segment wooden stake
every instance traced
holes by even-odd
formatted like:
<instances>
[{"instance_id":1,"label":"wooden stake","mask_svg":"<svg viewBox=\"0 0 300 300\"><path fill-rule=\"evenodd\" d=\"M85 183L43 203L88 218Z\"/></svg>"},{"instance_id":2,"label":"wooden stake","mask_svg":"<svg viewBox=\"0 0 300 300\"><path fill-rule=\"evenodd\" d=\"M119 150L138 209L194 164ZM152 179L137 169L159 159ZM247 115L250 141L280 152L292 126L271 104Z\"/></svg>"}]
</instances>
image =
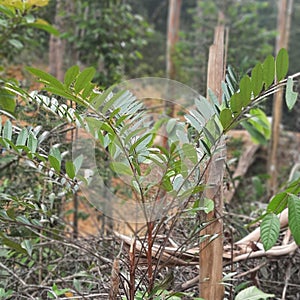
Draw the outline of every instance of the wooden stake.
<instances>
[{"instance_id":1,"label":"wooden stake","mask_svg":"<svg viewBox=\"0 0 300 300\"><path fill-rule=\"evenodd\" d=\"M221 282L223 275L223 222L222 218L223 210L222 176L224 167L222 157L222 151L217 151L216 155L213 158L208 169L207 180L215 184L214 186L206 191L206 197L214 200L215 204L215 210L207 215L202 215L202 222L212 222L205 229L200 232L201 236L208 236L208 238L200 244L199 265L200 263L199 282L200 298L209 299L220 300L224 298L224 287ZM207 88L213 91L218 98L220 103L222 94L221 89L221 83L224 78L224 39L225 29L224 25L218 25L215 29L215 33L214 44L210 47L208 65ZM218 237L211 242L209 238L213 236L218 233ZM219 147L223 147L222 143Z\"/></svg>"}]
</instances>

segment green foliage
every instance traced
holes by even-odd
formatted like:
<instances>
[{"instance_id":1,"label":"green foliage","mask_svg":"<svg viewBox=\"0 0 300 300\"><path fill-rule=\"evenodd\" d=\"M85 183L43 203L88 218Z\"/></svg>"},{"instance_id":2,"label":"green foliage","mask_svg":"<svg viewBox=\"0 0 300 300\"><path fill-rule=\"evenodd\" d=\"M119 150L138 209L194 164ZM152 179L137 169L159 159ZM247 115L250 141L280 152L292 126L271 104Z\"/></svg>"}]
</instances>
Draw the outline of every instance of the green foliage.
<instances>
[{"instance_id":1,"label":"green foliage","mask_svg":"<svg viewBox=\"0 0 300 300\"><path fill-rule=\"evenodd\" d=\"M88 92L80 90L89 85L94 73L92 69L85 70L80 73L77 67L72 67L65 75L64 85L47 74L35 69L28 69L34 74L39 76L40 80L46 84L46 90L54 92L59 96L67 95L79 104L92 108L96 112L92 105L97 105L97 121L86 117L88 131L95 133L102 129L108 132L108 139L99 139L102 148L108 147L111 156L114 160L111 164L112 171L120 175L132 176L133 189L143 198L147 193L147 188L143 184L144 175L138 167L141 162L151 162L162 168L163 175L161 183L161 187L171 194L176 193L177 197L183 195L190 197L195 193L193 187L187 185L187 179L194 175L177 163L188 159L196 166L203 158L199 161L191 142L185 143L179 148L173 143L180 141L177 136L170 135L170 153L163 149L164 156L148 150L152 146L154 132L148 128L148 123L143 111L141 113L142 104L137 102L128 92L120 91L115 93L111 90L101 95L97 95L90 88ZM248 121L243 121L245 126L257 141L264 142L263 138L267 138L270 134L270 128L265 115L261 110L253 107L263 99L268 90L262 89L270 86L275 80L273 72L276 68L277 79L286 74L287 54L286 50L281 50L276 59L269 56L263 64L257 64L250 77L246 76L241 80L238 89L234 91L232 80L228 79L229 83L225 83L223 87L225 94L224 103L219 115L219 109L214 110L206 101L196 100L196 108L184 117L197 133L194 141L200 141L204 155L212 156L211 150L223 133L227 131L242 120L242 116L246 116L249 111ZM286 198L289 188L286 193L275 196L268 206L268 212L262 217L263 221L261 225L262 241L266 251L273 246L279 236L279 220L276 215L282 211L288 203L292 210L291 217L294 221L292 231L296 238L297 226L295 221L298 211L296 202ZM183 135L189 140L181 125L171 119L166 124L167 131L171 134L176 127L182 131L181 140ZM58 173L60 169L60 160L53 155L50 164ZM67 170L69 177L74 178L74 169L70 161ZM135 126L129 126L126 121L131 119L139 119ZM165 169L160 161L168 161L169 168ZM87 95L87 101L83 100L82 93ZM107 120L106 115L109 110L111 117ZM9 136L9 125L5 131ZM272 74L272 82L268 72ZM139 133L141 136L133 140ZM231 78L235 77L231 74Z\"/></svg>"},{"instance_id":2,"label":"green foliage","mask_svg":"<svg viewBox=\"0 0 300 300\"><path fill-rule=\"evenodd\" d=\"M294 106L295 105L298 98L298 93L294 92L293 89L293 80L292 78L288 78L287 82L285 98L286 98L286 103L289 110L291 110Z\"/></svg>"},{"instance_id":3,"label":"green foliage","mask_svg":"<svg viewBox=\"0 0 300 300\"><path fill-rule=\"evenodd\" d=\"M275 214L271 213L265 216L260 226L261 234L261 239L264 246L265 251L267 251L273 247L278 238L280 229L280 223L279 219Z\"/></svg>"},{"instance_id":4,"label":"green foliage","mask_svg":"<svg viewBox=\"0 0 300 300\"><path fill-rule=\"evenodd\" d=\"M11 92L1 87L2 84L5 84L5 82L0 79L0 110L1 109L10 113L13 113L14 111L16 106L14 94Z\"/></svg>"},{"instance_id":5,"label":"green foliage","mask_svg":"<svg viewBox=\"0 0 300 300\"><path fill-rule=\"evenodd\" d=\"M297 196L293 194L290 194L288 197L288 205L289 213L288 211L289 226L291 230L292 234L297 245L300 245L300 225L299 221L300 215L300 198Z\"/></svg>"},{"instance_id":6,"label":"green foliage","mask_svg":"<svg viewBox=\"0 0 300 300\"><path fill-rule=\"evenodd\" d=\"M218 141L222 133L221 126L216 117L216 112L205 99L197 99L195 109L185 116L192 127L197 130L198 134L191 138L183 123L174 119L157 121L159 125L151 127L147 114L147 108L127 91L118 91L112 92L113 88L100 95L95 89L90 89L86 92L87 86L93 86L90 82L94 74L93 69L86 69L80 72L75 66L67 71L63 84L48 74L37 69L27 68L30 72L37 76L45 85L46 90L61 96L67 95L71 99L79 104L84 106L95 113L95 117L92 118L83 114L77 116L73 114L73 121L80 121L83 127L96 138L102 149L108 149L111 160L110 167L115 174L129 176L132 183L131 192L135 192L139 202L148 197L152 187L158 186L168 192L175 199L179 197L182 201L191 197L201 191L190 183L201 183L203 174L198 173L195 167L188 168L185 161L189 161L195 165L203 164L206 160L205 156L212 156L211 149ZM156 148L153 143L156 132L164 123L169 133L169 151L162 147ZM162 177L149 186L145 178L146 174L140 168L141 163L148 165L154 164L159 168ZM52 151L48 158L51 167L58 173L60 172L61 162L59 154ZM36 96L41 102L56 115L61 109L53 105L48 98ZM74 178L75 167L70 162L66 162L66 170L69 177ZM212 208L210 202L205 203L209 212ZM201 148L197 150L194 145L200 141Z\"/></svg>"},{"instance_id":7,"label":"green foliage","mask_svg":"<svg viewBox=\"0 0 300 300\"><path fill-rule=\"evenodd\" d=\"M140 51L147 43L146 40L150 33L149 25L141 16L132 12L132 7L128 4L121 2L117 5L113 5L113 3L109 2L85 0L86 1L75 1L75 10L74 14L67 13L66 19L69 31L63 35L70 44L70 48L72 52L77 52L81 63L85 65L94 66L98 71L96 75L96 79L101 85L106 87L120 81L121 78L129 74L136 61L142 58Z\"/></svg>"},{"instance_id":8,"label":"green foliage","mask_svg":"<svg viewBox=\"0 0 300 300\"><path fill-rule=\"evenodd\" d=\"M291 230L293 236L297 244L300 242L299 237L299 214L300 210L299 205L299 197L297 196L300 190L299 178L289 184L285 190L285 191L279 193L272 198L268 205L266 213L259 218L263 220L261 224L261 228L262 240L264 247L266 251L272 247L275 243L278 237L279 233L279 221L277 215L281 213L287 206L289 210L288 213L289 226Z\"/></svg>"},{"instance_id":9,"label":"green foliage","mask_svg":"<svg viewBox=\"0 0 300 300\"><path fill-rule=\"evenodd\" d=\"M162 288L158 288L160 289L154 289L156 290L152 293L148 295L148 293L141 291L137 291L134 299L137 300L145 300L149 299L158 300L162 299L175 300L179 300L184 298L185 297L192 297L192 293L174 292L166 290ZM205 300L202 298L197 298L193 297L192 299L195 300ZM121 298L123 299L126 300L126 297Z\"/></svg>"},{"instance_id":10,"label":"green foliage","mask_svg":"<svg viewBox=\"0 0 300 300\"><path fill-rule=\"evenodd\" d=\"M289 60L287 51L285 49L281 49L278 53L278 54L276 58L276 79L278 82L282 80L287 74L289 65Z\"/></svg>"},{"instance_id":11,"label":"green foliage","mask_svg":"<svg viewBox=\"0 0 300 300\"><path fill-rule=\"evenodd\" d=\"M0 51L0 58L1 64L10 60L13 60L17 54L19 54L26 44L32 44L32 28L40 29L54 35L58 35L58 31L45 21L35 16L36 8L44 6L48 4L48 0L24 1L10 1L0 0L0 42L1 46ZM8 79L0 77L0 110L2 110L10 113L14 113L16 105L15 100L14 93L9 90L6 86L9 85L17 85L17 81L13 79Z\"/></svg>"},{"instance_id":12,"label":"green foliage","mask_svg":"<svg viewBox=\"0 0 300 300\"><path fill-rule=\"evenodd\" d=\"M268 139L270 138L271 130L269 122L264 112L258 108L254 108L254 104L256 105L263 100L269 88L275 81L275 71L276 69L277 78L283 79L287 72L288 60L288 55L286 49L281 49L276 58L269 56L266 58L263 64L258 63L253 69L250 77L246 75L241 80L238 88L234 86L236 81L236 77L232 72L232 70L227 74L226 79L222 86L224 92L223 103L223 108L220 113L220 120L225 132L240 123L251 135L254 141L261 144L266 144ZM289 90L287 90L286 101L291 108L295 101L296 94L291 94L291 83L288 79Z\"/></svg>"},{"instance_id":13,"label":"green foliage","mask_svg":"<svg viewBox=\"0 0 300 300\"><path fill-rule=\"evenodd\" d=\"M67 288L63 289L59 289L55 283L52 287L51 291L48 291L47 296L51 299L57 299L57 296L61 296L65 294L65 293L69 291L69 289Z\"/></svg>"},{"instance_id":14,"label":"green foliage","mask_svg":"<svg viewBox=\"0 0 300 300\"><path fill-rule=\"evenodd\" d=\"M273 58L270 54L265 60L262 65L263 73L263 79L265 86L266 89L270 87L270 86L273 82L275 77L275 71L274 56Z\"/></svg>"},{"instance_id":15,"label":"green foliage","mask_svg":"<svg viewBox=\"0 0 300 300\"><path fill-rule=\"evenodd\" d=\"M45 21L37 17L35 17L34 12L37 9L35 8L44 6L48 4L48 0L46 1L41 0L37 1L10 1L0 0L0 42L2 46L0 52L0 58L4 57L7 59L12 58L23 49L25 43L30 43L31 35L30 28L36 28L57 35L58 31Z\"/></svg>"},{"instance_id":16,"label":"green foliage","mask_svg":"<svg viewBox=\"0 0 300 300\"><path fill-rule=\"evenodd\" d=\"M224 98L223 99L223 108L220 113L220 121L223 127L224 132L226 132L236 125L240 123L248 130L254 140L264 145L270 136L270 125L264 112L257 108L252 108L264 99L264 95L268 93L270 86L275 83L275 70L276 72L276 80L281 81L286 76L288 69L288 55L286 49L281 49L275 60L271 55L266 58L263 64L257 64L252 71L251 78L244 76L239 85L239 89L236 91L232 88L234 80L234 75L227 76L227 82L223 83ZM289 209L289 225L296 241L299 245L299 239L298 232L300 232L299 223L295 220L299 220L299 198L296 196L299 191L299 181L297 180L289 184L285 191L275 195L268 205L266 213L258 219L262 220L261 227L261 236L265 251L273 247L279 236L280 224L277 214L281 213L287 206ZM287 86L286 97L287 106L292 108L297 98L297 93L292 91L293 81L290 77L286 82ZM246 120L242 119L246 116Z\"/></svg>"},{"instance_id":17,"label":"green foliage","mask_svg":"<svg viewBox=\"0 0 300 300\"><path fill-rule=\"evenodd\" d=\"M8 299L13 295L13 291L11 290L7 290L7 292L4 288L0 288L0 299Z\"/></svg>"},{"instance_id":18,"label":"green foliage","mask_svg":"<svg viewBox=\"0 0 300 300\"><path fill-rule=\"evenodd\" d=\"M254 108L249 110L249 118L248 120L241 123L244 128L249 132L251 136L253 141L262 145L266 145L271 136L271 127L266 115L261 109L257 108Z\"/></svg>"},{"instance_id":19,"label":"green foliage","mask_svg":"<svg viewBox=\"0 0 300 300\"><path fill-rule=\"evenodd\" d=\"M267 294L258 289L257 287L253 286L245 289L238 293L238 294L235 298L235 300L265 300L275 296L274 294Z\"/></svg>"},{"instance_id":20,"label":"green foliage","mask_svg":"<svg viewBox=\"0 0 300 300\"><path fill-rule=\"evenodd\" d=\"M209 92L210 102L203 98L196 99L193 109L184 116L185 120L171 119L150 120L147 115L147 107L133 96L130 91L118 90L113 87L101 93L92 82L96 70L92 67L81 70L76 66L72 67L66 72L63 83L46 72L33 68L26 69L45 83L45 94L35 92L28 94L12 82L3 82L1 88L5 97L16 95L46 112L47 117L51 116L88 132L98 144L102 152L98 162L103 169L110 167L114 177L125 175L129 183L122 192L141 203L157 198L160 192L166 193L173 202L179 200L182 211L195 214L200 211L208 213L214 209L213 201L204 197L205 183L204 169L215 155L222 151L218 145L224 133L244 119L263 136L267 135L269 129L265 121L265 115L255 107L264 98L265 94L274 92L272 85L276 74L277 79L285 76L287 54L283 49L276 59L269 57L262 65L258 64L253 70L250 77L245 75L240 82L229 70L228 81L223 84L224 100L222 107L218 106L216 96ZM59 226L53 225L56 216L53 208L70 190L74 192L78 190L78 181L88 184L88 178L82 175L84 156L80 155L71 159L65 145L55 144L55 132L28 126L19 129L8 119L0 130L0 142L6 152L3 158L5 169L9 168L6 163L25 170L30 170L30 175L21 192L15 189L14 176L10 177L1 189L1 204L0 213L1 225L0 230L1 249L9 250L12 261L25 260L25 264L35 264L40 258L46 266L49 257L56 261L55 267L49 264L46 274L51 274L58 266L57 261L62 255L60 250L52 251L51 247L43 244L42 237L66 245L64 236L59 235ZM78 44L78 50L85 63L98 63L104 60L105 71L101 80L105 83L118 80L122 71L116 70L125 62L128 53L134 52L131 62L139 55L131 48L144 41L132 41L142 20L136 20L130 12L130 7L121 5L115 12L109 4L101 9L94 3L85 0L83 8L101 18L82 17L81 13L73 17L82 20L82 33L87 39L84 44ZM289 216L291 230L297 243L299 242L299 199L295 199L298 190L292 182L285 192L283 198L278 196L270 204L262 222L263 242L266 249L270 248L277 238L278 227L277 214L288 205L291 212ZM167 279L156 284L151 295L156 298L177 299L184 294L165 291ZM154 140L163 126L167 129L169 139L167 147L155 145ZM269 296L253 289L241 292L237 299L246 299L250 295L256 299ZM47 287L48 298L56 298L70 289L61 289L54 284L51 289ZM147 179L153 165L157 168L162 177L155 177L150 183ZM22 47L19 40L15 37L7 40L16 48ZM120 54L118 50L123 41L129 46L128 52ZM2 108L10 111L14 111L14 104L2 104ZM15 224L17 228L5 232L6 224ZM41 257L37 257L38 248L44 250ZM23 14L31 9L24 4ZM76 109L69 104L70 100L76 103ZM136 296L141 299L145 296L145 292ZM37 279L37 270L33 275L33 281ZM125 33L120 34L121 27L125 27ZM194 204L190 210L188 205L193 200ZM14 168L11 174L20 174ZM3 295L11 291L0 290ZM18 11L14 8L9 8L13 13ZM41 2L30 1L27 5ZM27 22L32 21L32 17L27 17ZM293 99L287 102L292 107ZM99 45L99 37L104 42ZM76 252L82 249L75 246ZM148 24L142 24L144 30ZM103 21L103 27L98 24ZM106 8L106 14L102 15Z\"/></svg>"}]
</instances>

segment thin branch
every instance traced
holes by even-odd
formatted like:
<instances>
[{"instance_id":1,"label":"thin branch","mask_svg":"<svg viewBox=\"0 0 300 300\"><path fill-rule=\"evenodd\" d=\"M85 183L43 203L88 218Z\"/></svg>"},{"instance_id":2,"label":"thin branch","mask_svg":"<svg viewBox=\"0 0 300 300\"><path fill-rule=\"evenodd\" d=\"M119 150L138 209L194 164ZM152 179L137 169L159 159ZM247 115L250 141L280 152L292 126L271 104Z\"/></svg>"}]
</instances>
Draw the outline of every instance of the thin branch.
<instances>
[{"instance_id":1,"label":"thin branch","mask_svg":"<svg viewBox=\"0 0 300 300\"><path fill-rule=\"evenodd\" d=\"M6 266L0 262L0 267L7 271L9 273L19 281L23 286L27 286L27 283L24 281L19 276Z\"/></svg>"}]
</instances>

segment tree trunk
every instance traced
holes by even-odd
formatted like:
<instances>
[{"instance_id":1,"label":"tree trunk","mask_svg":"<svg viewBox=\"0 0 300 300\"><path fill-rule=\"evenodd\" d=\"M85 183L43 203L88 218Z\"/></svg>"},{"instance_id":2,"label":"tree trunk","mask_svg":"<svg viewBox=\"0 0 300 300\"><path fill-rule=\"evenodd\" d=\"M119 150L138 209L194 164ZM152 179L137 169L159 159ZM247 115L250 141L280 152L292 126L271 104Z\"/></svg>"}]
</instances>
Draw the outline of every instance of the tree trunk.
<instances>
[{"instance_id":1,"label":"tree trunk","mask_svg":"<svg viewBox=\"0 0 300 300\"><path fill-rule=\"evenodd\" d=\"M224 298L224 287L221 282L223 275L223 222L222 218L223 214L223 204L222 181L224 166L224 153L222 150L224 146L224 140L218 146L221 150L216 152L209 166L206 178L207 184L212 185L206 192L206 197L214 200L215 206L215 210L208 215L202 214L203 222L212 222L205 229L200 232L201 236L208 236L208 238L200 244L199 265L200 263L199 273L200 277L199 285L200 297L206 299L220 300ZM222 94L221 89L221 83L224 78L224 41L225 29L224 25L218 25L215 29L215 33L214 44L210 47L208 65L207 88L213 91L218 98L220 103ZM211 241L208 240L217 233L218 237Z\"/></svg>"},{"instance_id":2,"label":"tree trunk","mask_svg":"<svg viewBox=\"0 0 300 300\"><path fill-rule=\"evenodd\" d=\"M167 78L174 80L176 79L176 67L174 57L176 44L178 41L179 37L180 15L181 4L182 0L169 0L168 22L167 35L167 43L166 64L166 68ZM172 117L174 116L174 106L172 102L166 100L165 105L165 110L166 114Z\"/></svg>"},{"instance_id":3,"label":"tree trunk","mask_svg":"<svg viewBox=\"0 0 300 300\"><path fill-rule=\"evenodd\" d=\"M174 55L176 43L178 42L179 37L178 32L179 34L180 18L181 0L169 0L168 24L167 35L167 48L166 61L167 77L171 79L176 79L176 69L174 61Z\"/></svg>"},{"instance_id":4,"label":"tree trunk","mask_svg":"<svg viewBox=\"0 0 300 300\"><path fill-rule=\"evenodd\" d=\"M63 64L64 60L65 45L65 41L60 38L59 36L55 36L51 35L50 39L49 48L49 72L54 76L60 80L63 80L64 74ZM64 5L65 1L59 0L57 0L56 4L55 25L57 29L61 32L65 31L64 30L64 22L63 18L60 13L61 13L64 8Z\"/></svg>"},{"instance_id":5,"label":"tree trunk","mask_svg":"<svg viewBox=\"0 0 300 300\"><path fill-rule=\"evenodd\" d=\"M268 183L268 190L269 196L273 195L276 193L278 186L278 161L277 157L280 134L280 124L282 116L283 96L283 90L282 88L274 95L272 118L272 134L270 144L269 153L268 170L270 175L270 179ZM278 8L277 29L278 33L276 41L276 53L278 53L281 48L288 48L288 41L290 33L291 17L292 8L293 4L293 0L278 0Z\"/></svg>"}]
</instances>

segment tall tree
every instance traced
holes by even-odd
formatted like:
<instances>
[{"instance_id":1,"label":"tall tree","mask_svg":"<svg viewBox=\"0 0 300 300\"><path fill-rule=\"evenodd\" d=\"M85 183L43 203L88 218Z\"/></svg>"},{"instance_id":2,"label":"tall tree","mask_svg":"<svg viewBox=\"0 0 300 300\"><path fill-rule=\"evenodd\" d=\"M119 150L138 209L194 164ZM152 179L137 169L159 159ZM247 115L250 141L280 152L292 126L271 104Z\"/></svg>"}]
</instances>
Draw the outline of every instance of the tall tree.
<instances>
[{"instance_id":1,"label":"tall tree","mask_svg":"<svg viewBox=\"0 0 300 300\"><path fill-rule=\"evenodd\" d=\"M51 35L50 39L49 48L49 72L60 80L63 80L64 72L64 67L63 69L64 63L65 44L65 40L61 39L59 36L55 36ZM64 7L69 1L56 0L56 10L54 23L60 32L64 32L64 19L62 15L62 11L64 10Z\"/></svg>"},{"instance_id":2,"label":"tall tree","mask_svg":"<svg viewBox=\"0 0 300 300\"><path fill-rule=\"evenodd\" d=\"M174 61L174 56L176 49L176 45L178 41L179 37L180 16L181 4L181 0L169 0L168 22L167 33L167 41L166 64L166 68L167 78L174 80L176 79L176 65ZM174 116L174 104L169 101L165 101L165 110L168 115L172 117ZM167 144L166 142L165 140L165 144Z\"/></svg>"},{"instance_id":3,"label":"tall tree","mask_svg":"<svg viewBox=\"0 0 300 300\"><path fill-rule=\"evenodd\" d=\"M176 77L176 69L174 61L174 56L176 43L178 42L179 37L180 15L181 4L181 0L170 0L169 3L168 23L167 38L167 57L166 61L167 77L171 79L175 79Z\"/></svg>"},{"instance_id":4,"label":"tall tree","mask_svg":"<svg viewBox=\"0 0 300 300\"><path fill-rule=\"evenodd\" d=\"M278 161L277 157L280 134L280 123L282 118L283 98L283 88L279 88L281 89L275 94L273 105L272 120L272 134L270 144L268 167L268 170L270 175L269 186L268 190L270 196L276 192L278 185ZM278 7L277 30L278 33L276 41L276 53L278 54L281 48L288 48L288 44L290 32L291 18L292 9L293 5L293 0L278 0Z\"/></svg>"}]
</instances>

